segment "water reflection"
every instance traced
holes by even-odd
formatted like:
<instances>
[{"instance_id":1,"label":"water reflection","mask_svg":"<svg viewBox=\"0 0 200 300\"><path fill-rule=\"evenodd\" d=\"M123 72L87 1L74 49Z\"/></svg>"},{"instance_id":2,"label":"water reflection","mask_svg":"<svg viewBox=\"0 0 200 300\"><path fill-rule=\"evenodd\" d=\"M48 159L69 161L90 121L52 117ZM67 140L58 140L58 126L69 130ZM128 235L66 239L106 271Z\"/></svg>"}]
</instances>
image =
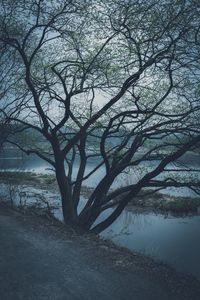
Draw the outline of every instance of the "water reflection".
<instances>
[{"instance_id":1,"label":"water reflection","mask_svg":"<svg viewBox=\"0 0 200 300\"><path fill-rule=\"evenodd\" d=\"M105 238L112 239L116 244L156 258L168 263L181 271L191 273L200 279L200 270L199 266L200 254L200 216L187 217L181 218L170 216L167 217L160 214L148 213L143 214L124 211L119 219L106 230L102 235Z\"/></svg>"}]
</instances>

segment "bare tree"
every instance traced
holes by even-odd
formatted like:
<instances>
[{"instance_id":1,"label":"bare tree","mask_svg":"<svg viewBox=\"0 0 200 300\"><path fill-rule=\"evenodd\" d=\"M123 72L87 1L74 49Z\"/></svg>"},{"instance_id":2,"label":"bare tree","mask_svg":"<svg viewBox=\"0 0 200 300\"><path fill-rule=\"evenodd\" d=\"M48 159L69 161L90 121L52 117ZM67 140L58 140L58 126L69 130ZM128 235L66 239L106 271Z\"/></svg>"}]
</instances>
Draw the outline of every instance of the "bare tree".
<instances>
[{"instance_id":1,"label":"bare tree","mask_svg":"<svg viewBox=\"0 0 200 300\"><path fill-rule=\"evenodd\" d=\"M33 153L48 162L54 169L61 196L63 212L65 222L98 233L108 227L120 214L129 202L139 193L149 187L156 190L168 187L188 187L199 193L199 179L181 178L174 176L175 170L171 168L171 163L176 162L185 153L198 145L200 139L199 108L199 13L200 7L197 1L130 1L57 1L56 4L50 1L18 1L1 1L1 14L0 45L10 59L4 66L5 74L2 79L3 95L4 100L1 105L1 113L4 119L15 128L15 140L11 136L6 140L29 155ZM93 175L98 168L103 168L104 173L82 210L78 213L81 189L86 179ZM38 146L24 145L16 141L16 133L35 131L49 145L48 150ZM138 172L138 179L134 183L116 190L112 188L121 173L127 171ZM95 223L101 213L106 210L110 211L104 221ZM92 170L86 173L86 168L91 159L96 162ZM176 170L191 174L193 170L187 166ZM75 163L79 165L77 174L74 179L73 172Z\"/></svg>"}]
</instances>

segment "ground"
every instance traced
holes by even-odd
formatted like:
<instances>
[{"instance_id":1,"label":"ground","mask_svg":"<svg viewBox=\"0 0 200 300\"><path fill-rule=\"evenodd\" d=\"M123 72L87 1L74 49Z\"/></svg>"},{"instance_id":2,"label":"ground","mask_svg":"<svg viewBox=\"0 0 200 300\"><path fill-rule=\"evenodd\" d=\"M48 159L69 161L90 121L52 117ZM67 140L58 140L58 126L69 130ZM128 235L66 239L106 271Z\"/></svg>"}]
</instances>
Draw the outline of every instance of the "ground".
<instances>
[{"instance_id":1,"label":"ground","mask_svg":"<svg viewBox=\"0 0 200 300\"><path fill-rule=\"evenodd\" d=\"M127 300L166 300L200 300L200 282L192 277L179 274L167 266L156 263L150 259L134 254L130 253L124 249L120 249L91 235L86 235L82 236L59 222L53 221L29 214L23 215L21 212L12 210L4 204L0 204L0 239L1 243L0 252L0 299L5 300L41 300L45 299L60 300L88 300L92 299Z\"/></svg>"}]
</instances>

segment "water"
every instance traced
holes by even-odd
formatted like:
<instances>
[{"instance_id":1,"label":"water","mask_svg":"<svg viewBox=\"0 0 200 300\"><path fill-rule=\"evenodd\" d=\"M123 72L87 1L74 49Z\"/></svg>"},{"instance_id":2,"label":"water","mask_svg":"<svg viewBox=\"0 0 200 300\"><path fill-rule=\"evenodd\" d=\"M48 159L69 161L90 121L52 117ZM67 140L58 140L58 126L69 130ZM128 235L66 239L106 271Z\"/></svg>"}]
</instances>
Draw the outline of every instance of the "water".
<instances>
[{"instance_id":1,"label":"water","mask_svg":"<svg viewBox=\"0 0 200 300\"><path fill-rule=\"evenodd\" d=\"M15 152L13 149L9 149L4 152L0 152L0 170L21 171L25 171L38 173L43 174L50 174L54 173L52 166L45 161L39 158L35 155L29 155L31 156L22 155L19 151ZM141 176L142 172L145 172L146 168L156 166L156 161L151 161L151 163L144 162L138 169L130 169L128 173L122 174L118 177L117 177L112 186L112 188L119 188L117 187L133 184L138 181ZM178 189L170 187L165 189L160 192L164 194L168 194L172 196L189 197L198 197L195 192L187 188L180 188ZM85 186L93 187L97 185L99 181L105 174L105 168L101 167L87 179L83 182ZM181 163L189 165L196 168L200 170L200 155L195 155L188 153L181 159ZM93 170L98 162L90 161L86 167L85 176ZM74 179L77 173L79 165L77 160L74 165L72 177L73 175ZM162 179L168 175L166 173L158 176L157 179ZM173 164L169 168L176 168ZM181 176L186 176L183 172ZM200 173L196 173L196 175L200 176ZM174 173L177 175L177 172Z\"/></svg>"},{"instance_id":2,"label":"water","mask_svg":"<svg viewBox=\"0 0 200 300\"><path fill-rule=\"evenodd\" d=\"M102 237L111 239L116 244L138 252L150 256L159 260L165 262L174 267L179 271L190 273L200 279L200 267L199 263L200 259L200 216L186 217L179 218L168 215L167 217L160 214L148 213L139 213L139 214L131 212L125 210L122 214L119 219L106 230L102 233Z\"/></svg>"},{"instance_id":3,"label":"water","mask_svg":"<svg viewBox=\"0 0 200 300\"><path fill-rule=\"evenodd\" d=\"M47 162L41 159L35 155L25 156L21 156L18 152L13 154L13 150L11 150L5 155L1 155L1 152L0 155L0 170L11 171L31 172L43 174L51 174L55 173L51 165ZM99 182L99 178L102 178L105 173L105 172L104 168L101 168L95 172L91 177L84 181L84 184L91 187L95 185ZM94 163L90 163L87 167L85 174L86 175L92 171L95 167ZM78 171L78 162L76 162L73 171L73 177L75 178L76 175Z\"/></svg>"},{"instance_id":4,"label":"water","mask_svg":"<svg viewBox=\"0 0 200 300\"><path fill-rule=\"evenodd\" d=\"M200 279L200 268L199 264L200 258L200 215L195 216L177 217L169 215L165 216L160 214L148 213L137 213L133 211L129 211L125 210L117 220L106 230L100 236L110 239L116 244L138 252L150 256L167 263L180 271L190 273ZM23 186L14 187L1 184L0 196L9 200L11 196L17 205L21 205L26 204L31 205L37 203L37 207L47 207L45 200L48 200L52 206L58 208L53 210L54 214L58 219L62 220L62 214L60 206L60 201L59 194L50 191L40 190L31 187ZM7 159L0 159L0 169L30 171L40 173L52 173L49 165L33 156L29 158L13 157L6 156ZM90 186L94 186L104 174L104 170L102 168L92 176L86 183ZM105 218L108 212L105 212L97 222ZM89 172L95 166L91 164L86 171ZM183 194L190 193L185 189L183 189ZM84 197L81 200L81 206L84 205ZM177 191L170 190L175 195ZM131 177L127 180L133 180ZM123 177L119 180L123 181Z\"/></svg>"}]
</instances>

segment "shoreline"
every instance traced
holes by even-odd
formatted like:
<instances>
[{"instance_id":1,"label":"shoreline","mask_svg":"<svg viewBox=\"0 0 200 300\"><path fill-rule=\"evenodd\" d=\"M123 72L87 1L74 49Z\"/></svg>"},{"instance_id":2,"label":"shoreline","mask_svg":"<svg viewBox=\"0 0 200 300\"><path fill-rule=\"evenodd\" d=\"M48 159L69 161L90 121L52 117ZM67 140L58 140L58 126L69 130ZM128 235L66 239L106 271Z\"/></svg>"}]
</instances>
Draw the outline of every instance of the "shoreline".
<instances>
[{"instance_id":1,"label":"shoreline","mask_svg":"<svg viewBox=\"0 0 200 300\"><path fill-rule=\"evenodd\" d=\"M134 198L134 200L130 200L129 204L127 206L126 210L135 210L141 212L150 212L162 214L171 214L178 217L180 216L195 215L200 215L200 197L198 198L172 196L158 192L152 193L149 195L145 195L145 192L142 191L139 195ZM6 183L16 185L22 185L33 186L33 187L51 191L58 191L58 187L54 175L40 174L29 172L9 172L0 171L0 183ZM92 191L92 187L82 186L82 196L86 198L90 195ZM150 190L146 190L147 193L151 192Z\"/></svg>"},{"instance_id":2,"label":"shoreline","mask_svg":"<svg viewBox=\"0 0 200 300\"><path fill-rule=\"evenodd\" d=\"M130 250L124 247L119 246L110 240L101 238L91 233L81 232L72 228L69 226L54 218L50 218L46 215L37 214L37 210L27 209L24 213L19 207L12 207L7 203L0 200L0 207L1 211L7 211L16 214L20 220L24 225L31 226L31 230L35 230L35 227L39 227L40 230L55 230L53 237L72 242L75 240L80 240L80 245L85 247L87 249L94 250L97 257L104 261L107 261L109 267L113 268L118 272L130 272L135 271L144 273L151 277L173 286L174 292L182 293L184 288L189 292L189 286L192 286L200 290L200 280L193 275L183 272L178 271L173 267L166 263L159 260L155 259L150 256Z\"/></svg>"},{"instance_id":3,"label":"shoreline","mask_svg":"<svg viewBox=\"0 0 200 300\"><path fill-rule=\"evenodd\" d=\"M21 180L18 176L18 180L21 184L16 184L15 179L16 174L12 174L10 181L4 179L4 183L1 191L6 191L8 197L3 198L0 194L0 198L5 200L7 205L13 206L15 210L19 211L22 215L30 214L49 219L50 222L55 222L65 226L62 222L60 218L57 214L57 209L61 214L60 207L56 206L59 202L59 193L55 189L55 185L52 181L51 184L45 182L48 181L49 183L50 178L45 176L39 175L29 175L29 180L24 180L22 185ZM129 211L133 213L145 214L149 214L150 210L149 208L140 207L132 206L131 205L126 208L127 212ZM134 248L129 250L124 246L116 246L115 242L111 241L108 236L106 242L110 245L114 245L118 248L123 250L123 248L125 252L133 253L135 255L143 256L143 255L134 250ZM170 267L169 263L164 263L161 259L144 254L144 256L155 262L159 264L165 265L172 269L176 270L174 266ZM194 275L190 275L198 280L199 280L199 277ZM160 212L154 210L153 213L156 214L160 214ZM22 196L20 203L19 198L20 192ZM77 229L70 229L75 232ZM191 274L186 272L181 274ZM179 217L183 217L182 213ZM80 230L80 234L84 233ZM91 234L87 235L91 237ZM25 174L20 174L23 176ZM0 181L2 185L2 181L0 180ZM170 215L168 213L167 217ZM194 215L190 215L191 217Z\"/></svg>"}]
</instances>

